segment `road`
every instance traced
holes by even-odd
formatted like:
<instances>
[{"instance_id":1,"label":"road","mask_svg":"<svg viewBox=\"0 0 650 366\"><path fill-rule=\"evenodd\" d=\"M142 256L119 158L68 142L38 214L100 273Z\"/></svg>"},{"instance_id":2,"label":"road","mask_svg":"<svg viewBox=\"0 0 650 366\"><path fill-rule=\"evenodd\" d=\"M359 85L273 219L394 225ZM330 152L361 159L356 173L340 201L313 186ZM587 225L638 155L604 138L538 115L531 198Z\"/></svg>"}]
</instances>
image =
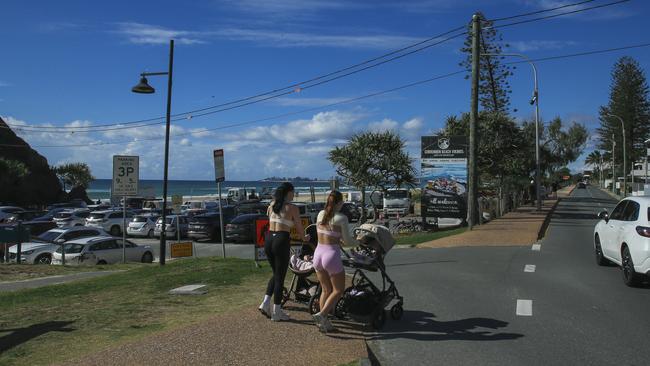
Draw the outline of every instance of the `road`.
<instances>
[{"instance_id":1,"label":"road","mask_svg":"<svg viewBox=\"0 0 650 366\"><path fill-rule=\"evenodd\" d=\"M226 243L226 256L247 259L254 259L254 248L252 244L240 244ZM222 256L222 247L221 243L217 243L201 241L202 242L194 242L194 246L195 254L200 257ZM129 240L139 245L147 245L151 246L154 252L154 260L158 262L160 250L160 239L151 239L129 238ZM169 260L170 250L169 244L176 241L174 240L167 240L167 257ZM180 241L192 241L188 239Z\"/></svg>"},{"instance_id":2,"label":"road","mask_svg":"<svg viewBox=\"0 0 650 366\"><path fill-rule=\"evenodd\" d=\"M429 249L394 249L387 258L388 272L396 282L405 300L404 317L398 321L389 319L381 332L370 334L368 345L383 365L645 365L650 364L650 285L643 288L629 288L624 285L618 267L598 267L595 263L592 239L596 213L607 207L610 212L616 201L600 190L590 187L577 190L559 204L540 247L492 247Z\"/></svg>"}]
</instances>

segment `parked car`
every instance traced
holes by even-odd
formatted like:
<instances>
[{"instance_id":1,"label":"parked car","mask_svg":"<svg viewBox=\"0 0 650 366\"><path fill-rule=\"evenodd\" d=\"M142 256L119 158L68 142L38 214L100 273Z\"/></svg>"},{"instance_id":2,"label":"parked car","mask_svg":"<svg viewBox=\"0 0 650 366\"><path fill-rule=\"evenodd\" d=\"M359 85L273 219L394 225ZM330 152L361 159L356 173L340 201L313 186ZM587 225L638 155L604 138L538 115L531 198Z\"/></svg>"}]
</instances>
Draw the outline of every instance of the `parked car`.
<instances>
[{"instance_id":1,"label":"parked car","mask_svg":"<svg viewBox=\"0 0 650 366\"><path fill-rule=\"evenodd\" d=\"M83 200L79 199L74 199L68 202L58 203L56 203L51 205L46 208L49 210L56 208L87 208L87 205Z\"/></svg>"},{"instance_id":2,"label":"parked car","mask_svg":"<svg viewBox=\"0 0 650 366\"><path fill-rule=\"evenodd\" d=\"M94 211L98 211L111 209L112 206L108 203L99 203L101 204L88 205L87 207L91 212Z\"/></svg>"},{"instance_id":3,"label":"parked car","mask_svg":"<svg viewBox=\"0 0 650 366\"><path fill-rule=\"evenodd\" d=\"M220 214L217 212L211 212L195 216L189 220L188 233L187 232L188 237L196 240L203 239L209 239L214 241L221 240L221 226ZM226 225L234 218L234 210L231 206L226 209L223 209L224 217L223 223L224 225L224 233Z\"/></svg>"},{"instance_id":4,"label":"parked car","mask_svg":"<svg viewBox=\"0 0 650 366\"><path fill-rule=\"evenodd\" d=\"M13 214L9 217L5 219L5 222L12 223L30 221L38 217L45 215L48 211L34 210L28 211L20 211Z\"/></svg>"},{"instance_id":5,"label":"parked car","mask_svg":"<svg viewBox=\"0 0 650 366\"><path fill-rule=\"evenodd\" d=\"M105 210L103 211L99 211L91 212L86 220L85 225L89 227L94 227L101 228L108 232L113 236L117 236L121 235L123 228L124 215L122 210ZM127 210L126 215L127 223L133 216L133 214Z\"/></svg>"},{"instance_id":6,"label":"parked car","mask_svg":"<svg viewBox=\"0 0 650 366\"><path fill-rule=\"evenodd\" d=\"M188 220L187 216L177 215L166 216L165 234L166 238L175 238L179 237L177 231L177 227L180 232L180 238L183 238L187 236L188 228ZM162 234L162 216L156 221L156 225L154 231L154 235L159 238Z\"/></svg>"},{"instance_id":7,"label":"parked car","mask_svg":"<svg viewBox=\"0 0 650 366\"><path fill-rule=\"evenodd\" d=\"M268 205L262 203L258 200L249 200L245 201L240 201L235 204L235 211L237 215L255 213L261 214L265 214L268 207Z\"/></svg>"},{"instance_id":8,"label":"parked car","mask_svg":"<svg viewBox=\"0 0 650 366\"><path fill-rule=\"evenodd\" d=\"M310 222L314 223L317 221L317 217L320 212L320 211L324 210L325 206L325 202L319 202L317 203L311 203L307 204L307 208L306 213L310 218Z\"/></svg>"},{"instance_id":9,"label":"parked car","mask_svg":"<svg viewBox=\"0 0 650 366\"><path fill-rule=\"evenodd\" d=\"M228 242L243 243L254 243L256 232L255 221L259 219L268 219L268 216L261 214L245 214L235 217L226 227L225 235Z\"/></svg>"},{"instance_id":10,"label":"parked car","mask_svg":"<svg viewBox=\"0 0 650 366\"><path fill-rule=\"evenodd\" d=\"M153 238L157 219L158 219L158 215L142 214L140 215L135 215L131 221L127 225L127 234L131 236L146 237Z\"/></svg>"},{"instance_id":11,"label":"parked car","mask_svg":"<svg viewBox=\"0 0 650 366\"><path fill-rule=\"evenodd\" d=\"M596 224L594 232L594 247L597 265L605 265L612 262L621 267L624 283L629 286L637 286L650 276L650 197L639 197L629 197L621 200L609 215L606 210L597 215L601 220Z\"/></svg>"},{"instance_id":12,"label":"parked car","mask_svg":"<svg viewBox=\"0 0 650 366\"><path fill-rule=\"evenodd\" d=\"M31 236L37 236L51 229L57 228L57 224L52 221L25 221L21 223L21 225L28 228Z\"/></svg>"},{"instance_id":13,"label":"parked car","mask_svg":"<svg viewBox=\"0 0 650 366\"><path fill-rule=\"evenodd\" d=\"M578 183L577 186L578 189L586 189L586 183L581 181L581 182Z\"/></svg>"},{"instance_id":14,"label":"parked car","mask_svg":"<svg viewBox=\"0 0 650 366\"><path fill-rule=\"evenodd\" d=\"M86 237L107 236L106 232L100 229L95 228L77 227L71 228L60 228L49 230L34 238L32 238L32 242L22 243L21 248L21 261L25 263L36 264L50 264L52 259L52 253L64 243L73 240ZM17 255L17 246L13 245L9 250L11 260L15 260Z\"/></svg>"},{"instance_id":15,"label":"parked car","mask_svg":"<svg viewBox=\"0 0 650 366\"><path fill-rule=\"evenodd\" d=\"M77 265L99 265L119 263L122 261L123 248L122 247L123 239L112 237L103 236L99 237L91 237L78 239L68 242L63 245L65 252L65 258L66 264ZM149 245L139 246L126 239L124 249L126 256L126 261L131 262L138 262L149 263L153 262L153 251ZM53 254L52 264L62 264L62 247L59 247Z\"/></svg>"},{"instance_id":16,"label":"parked car","mask_svg":"<svg viewBox=\"0 0 650 366\"><path fill-rule=\"evenodd\" d=\"M361 216L361 213L358 207L353 203L348 202L344 202L340 211L343 214L348 218L349 222L358 222Z\"/></svg>"},{"instance_id":17,"label":"parked car","mask_svg":"<svg viewBox=\"0 0 650 366\"><path fill-rule=\"evenodd\" d=\"M58 227L62 228L78 226L84 226L86 219L90 216L90 211L87 209L76 209L72 210L67 210L59 213L55 215L53 220L57 225Z\"/></svg>"},{"instance_id":18,"label":"parked car","mask_svg":"<svg viewBox=\"0 0 650 366\"><path fill-rule=\"evenodd\" d=\"M55 215L59 213L67 210L67 208L57 207L59 208L53 208L48 210L47 213L42 216L37 217L32 220L33 221L53 221Z\"/></svg>"},{"instance_id":19,"label":"parked car","mask_svg":"<svg viewBox=\"0 0 650 366\"><path fill-rule=\"evenodd\" d=\"M0 222L2 222L15 214L20 212L25 211L25 210L19 207L11 206L0 206Z\"/></svg>"}]
</instances>

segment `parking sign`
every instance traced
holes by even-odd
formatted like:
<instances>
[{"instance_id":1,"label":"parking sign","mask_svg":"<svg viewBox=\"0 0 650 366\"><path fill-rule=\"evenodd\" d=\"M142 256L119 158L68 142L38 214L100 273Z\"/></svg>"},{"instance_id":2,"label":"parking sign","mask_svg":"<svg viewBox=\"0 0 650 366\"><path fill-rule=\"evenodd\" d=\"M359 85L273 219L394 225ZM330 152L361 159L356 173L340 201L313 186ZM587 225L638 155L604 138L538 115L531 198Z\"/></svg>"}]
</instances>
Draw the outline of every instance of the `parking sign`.
<instances>
[{"instance_id":1,"label":"parking sign","mask_svg":"<svg viewBox=\"0 0 650 366\"><path fill-rule=\"evenodd\" d=\"M214 162L215 176L216 182L223 182L225 179L224 156L224 150L222 149L217 149L213 151Z\"/></svg>"},{"instance_id":2,"label":"parking sign","mask_svg":"<svg viewBox=\"0 0 650 366\"><path fill-rule=\"evenodd\" d=\"M138 196L139 171L139 156L121 156L115 155L113 158L113 171L112 194L114 196Z\"/></svg>"}]
</instances>

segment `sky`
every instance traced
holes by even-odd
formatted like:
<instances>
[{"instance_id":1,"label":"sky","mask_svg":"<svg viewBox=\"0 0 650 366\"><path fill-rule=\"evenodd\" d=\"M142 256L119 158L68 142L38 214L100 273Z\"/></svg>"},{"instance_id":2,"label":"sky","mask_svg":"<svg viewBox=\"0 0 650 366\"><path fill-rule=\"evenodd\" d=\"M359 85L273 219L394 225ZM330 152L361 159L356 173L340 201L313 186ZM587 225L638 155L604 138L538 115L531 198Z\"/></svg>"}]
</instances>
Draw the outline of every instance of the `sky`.
<instances>
[{"instance_id":1,"label":"sky","mask_svg":"<svg viewBox=\"0 0 650 366\"><path fill-rule=\"evenodd\" d=\"M118 129L89 133L69 128L122 123L165 116L167 81L166 76L150 76L149 81L157 93L146 95L130 92L142 72L168 71L169 39L175 39L172 99L172 114L180 114L251 96L298 83L364 61L467 24L476 10L492 19L569 4L578 0L419 0L405 1L301 0L198 0L189 2L167 1L55 1L3 0L0 28L0 116L10 125L38 131L15 130L53 165L68 162L86 162L98 179L112 177L112 155L140 155L140 179L163 179L164 123L128 129ZM352 102L346 101L460 70L462 36L373 68L309 88L294 87L284 96L204 116L198 112L181 115L171 126L169 179L214 180L212 149L224 148L227 180L256 180L271 176L299 176L326 179L336 174L326 153L357 132L394 130L402 136L412 157L419 157L420 136L437 133L444 125L445 117L469 111L471 83L460 74ZM532 59L650 42L647 33L638 31L650 8L648 1L636 0L601 9L499 29L509 52L523 53ZM546 122L559 115L564 121L583 123L592 134L582 157L570 166L575 172L584 168L584 156L595 148L598 106L607 104L613 64L622 56L634 57L645 71L650 68L648 47L589 56L538 62L541 118ZM518 120L533 119L534 109L528 104L533 90L532 70L524 63L513 69L511 103ZM599 0L581 7L608 3L613 0Z\"/></svg>"}]
</instances>

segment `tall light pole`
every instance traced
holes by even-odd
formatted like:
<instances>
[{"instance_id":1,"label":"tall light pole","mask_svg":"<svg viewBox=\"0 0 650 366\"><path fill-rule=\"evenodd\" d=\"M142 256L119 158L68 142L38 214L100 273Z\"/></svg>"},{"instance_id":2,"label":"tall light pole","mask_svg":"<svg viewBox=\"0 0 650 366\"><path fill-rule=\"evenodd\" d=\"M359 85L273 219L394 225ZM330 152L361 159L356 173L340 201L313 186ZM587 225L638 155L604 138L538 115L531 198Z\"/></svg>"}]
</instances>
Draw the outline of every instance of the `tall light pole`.
<instances>
[{"instance_id":1,"label":"tall light pole","mask_svg":"<svg viewBox=\"0 0 650 366\"><path fill-rule=\"evenodd\" d=\"M616 135L612 134L612 193L615 193L615 183L617 182L615 164L615 149L616 145L615 136Z\"/></svg>"},{"instance_id":2,"label":"tall light pole","mask_svg":"<svg viewBox=\"0 0 650 366\"><path fill-rule=\"evenodd\" d=\"M160 252L159 259L160 265L164 265L166 257L166 225L167 203L168 173L169 147L170 124L171 110L172 84L173 68L174 40L170 41L168 72L141 73L140 83L132 88L133 93L151 94L155 93L155 89L149 85L146 76L168 75L167 103L166 112L166 130L165 139L164 162L163 197L161 233L160 242Z\"/></svg>"},{"instance_id":3,"label":"tall light pole","mask_svg":"<svg viewBox=\"0 0 650 366\"><path fill-rule=\"evenodd\" d=\"M541 210L541 181L540 158L539 117L539 102L538 79L537 69L534 63L526 55L515 53L504 53L502 54L481 54L481 56L503 56L520 57L530 64L533 70L534 80L534 86L533 97L531 98L530 105L535 104L535 155L536 169L535 173L536 191L536 206L537 212Z\"/></svg>"},{"instance_id":4,"label":"tall light pole","mask_svg":"<svg viewBox=\"0 0 650 366\"><path fill-rule=\"evenodd\" d=\"M626 160L626 137L624 123L622 118L616 115L610 113L608 116L616 118L621 122L622 131L623 143L623 175L624 179L623 188L623 197L626 197L627 193L627 181Z\"/></svg>"}]
</instances>

